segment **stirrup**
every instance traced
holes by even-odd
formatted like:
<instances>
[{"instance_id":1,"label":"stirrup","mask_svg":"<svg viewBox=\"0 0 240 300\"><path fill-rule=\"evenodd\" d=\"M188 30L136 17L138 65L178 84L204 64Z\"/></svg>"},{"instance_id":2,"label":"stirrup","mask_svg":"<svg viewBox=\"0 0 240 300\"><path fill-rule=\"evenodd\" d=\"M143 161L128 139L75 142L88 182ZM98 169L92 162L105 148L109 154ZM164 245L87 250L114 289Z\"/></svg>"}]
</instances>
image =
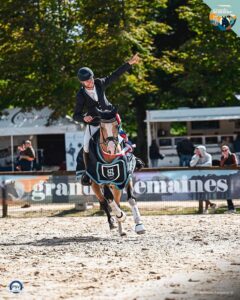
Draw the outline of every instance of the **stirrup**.
<instances>
[{"instance_id":1,"label":"stirrup","mask_svg":"<svg viewBox=\"0 0 240 300\"><path fill-rule=\"evenodd\" d=\"M84 173L81 178L81 184L84 186L91 186L91 182L92 184L90 177L85 173Z\"/></svg>"}]
</instances>

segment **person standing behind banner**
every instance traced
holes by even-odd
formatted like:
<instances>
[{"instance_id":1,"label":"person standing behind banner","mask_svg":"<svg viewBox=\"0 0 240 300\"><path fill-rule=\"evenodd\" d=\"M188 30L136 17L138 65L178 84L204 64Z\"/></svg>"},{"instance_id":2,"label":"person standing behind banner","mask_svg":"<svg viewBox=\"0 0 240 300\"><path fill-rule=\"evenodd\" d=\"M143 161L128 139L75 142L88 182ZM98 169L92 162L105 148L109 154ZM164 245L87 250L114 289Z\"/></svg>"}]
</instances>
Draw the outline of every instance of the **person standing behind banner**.
<instances>
[{"instance_id":1,"label":"person standing behind banner","mask_svg":"<svg viewBox=\"0 0 240 300\"><path fill-rule=\"evenodd\" d=\"M236 138L233 143L234 151L237 157L238 163L239 165L240 161L240 134L238 133L236 137Z\"/></svg>"},{"instance_id":2,"label":"person standing behind banner","mask_svg":"<svg viewBox=\"0 0 240 300\"><path fill-rule=\"evenodd\" d=\"M179 157L179 166L182 167L188 167L191 159L194 153L194 146L190 139L188 138L184 138L184 139L179 142L178 141L177 148L177 153Z\"/></svg>"},{"instance_id":3,"label":"person standing behind banner","mask_svg":"<svg viewBox=\"0 0 240 300\"><path fill-rule=\"evenodd\" d=\"M190 166L193 167L208 167L212 166L212 158L211 154L207 153L206 148L205 146L201 145L200 145L195 148L195 153L190 162ZM209 205L211 206L212 212L215 212L216 206L217 205L213 203L208 200L205 200L205 209L203 213L207 214Z\"/></svg>"},{"instance_id":4,"label":"person standing behind banner","mask_svg":"<svg viewBox=\"0 0 240 300\"><path fill-rule=\"evenodd\" d=\"M16 170L21 171L21 166L19 162L21 155L24 155L25 147L25 141L23 141L21 145L19 145L17 149L18 151L16 162Z\"/></svg>"},{"instance_id":5,"label":"person standing behind banner","mask_svg":"<svg viewBox=\"0 0 240 300\"><path fill-rule=\"evenodd\" d=\"M35 158L35 152L33 148L30 140L26 140L24 144L25 148L23 151L21 151L18 164L19 166L19 170L24 171L32 171L33 167L33 162Z\"/></svg>"},{"instance_id":6,"label":"person standing behind banner","mask_svg":"<svg viewBox=\"0 0 240 300\"><path fill-rule=\"evenodd\" d=\"M228 166L237 167L238 165L237 157L236 157L235 153L231 153L231 152L228 146L226 145L222 145L221 150L222 153L220 161L220 165L221 167ZM223 213L230 213L228 214L236 213L236 210L233 203L232 199L227 199L228 210Z\"/></svg>"},{"instance_id":7,"label":"person standing behind banner","mask_svg":"<svg viewBox=\"0 0 240 300\"><path fill-rule=\"evenodd\" d=\"M156 140L152 140L152 143L149 148L149 154L151 162L151 167L158 167L158 161L159 159L163 159L164 157L164 155L160 154L159 148L156 142Z\"/></svg>"}]
</instances>

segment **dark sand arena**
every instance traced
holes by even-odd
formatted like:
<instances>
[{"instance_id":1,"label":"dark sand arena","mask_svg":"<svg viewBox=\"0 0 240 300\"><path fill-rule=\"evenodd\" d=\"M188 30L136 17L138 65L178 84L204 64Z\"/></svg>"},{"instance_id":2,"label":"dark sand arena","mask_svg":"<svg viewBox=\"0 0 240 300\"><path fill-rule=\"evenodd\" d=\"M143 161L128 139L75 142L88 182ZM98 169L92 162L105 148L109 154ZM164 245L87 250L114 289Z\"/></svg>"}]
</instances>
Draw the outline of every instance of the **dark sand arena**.
<instances>
[{"instance_id":1,"label":"dark sand arena","mask_svg":"<svg viewBox=\"0 0 240 300\"><path fill-rule=\"evenodd\" d=\"M57 299L124 299L128 300L141 299L163 299L167 300L180 299L217 299L240 299L240 220L239 215L184 215L180 216L148 216L143 218L147 231L145 235L136 235L132 228L133 224L132 217L128 216L124 226L127 232L127 237L119 237L117 231L110 232L105 217L53 217L6 219L0 219L0 299L42 299L46 300ZM14 295L6 289L12 279L20 279L24 284L24 291L19 295Z\"/></svg>"}]
</instances>

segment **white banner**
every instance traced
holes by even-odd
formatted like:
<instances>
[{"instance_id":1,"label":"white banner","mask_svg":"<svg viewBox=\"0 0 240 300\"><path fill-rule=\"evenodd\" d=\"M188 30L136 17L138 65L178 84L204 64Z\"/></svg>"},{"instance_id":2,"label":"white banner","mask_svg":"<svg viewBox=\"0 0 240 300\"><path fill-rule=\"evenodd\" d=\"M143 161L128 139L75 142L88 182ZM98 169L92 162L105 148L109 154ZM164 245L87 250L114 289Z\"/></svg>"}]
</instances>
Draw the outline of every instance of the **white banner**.
<instances>
[{"instance_id":1,"label":"white banner","mask_svg":"<svg viewBox=\"0 0 240 300\"><path fill-rule=\"evenodd\" d=\"M65 134L65 140L66 160L66 167L67 171L75 171L76 169L76 161L77 155L80 149L83 145L83 143L84 131L80 131L78 132L70 132Z\"/></svg>"}]
</instances>

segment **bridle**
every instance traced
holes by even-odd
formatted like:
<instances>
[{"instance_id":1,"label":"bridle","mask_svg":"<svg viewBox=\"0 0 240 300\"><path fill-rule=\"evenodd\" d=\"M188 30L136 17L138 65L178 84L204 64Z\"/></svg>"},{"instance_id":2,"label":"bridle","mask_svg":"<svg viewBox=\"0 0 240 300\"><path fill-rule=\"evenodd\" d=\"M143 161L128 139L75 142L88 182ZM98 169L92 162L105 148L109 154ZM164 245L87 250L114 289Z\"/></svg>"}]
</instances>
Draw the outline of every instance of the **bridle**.
<instances>
[{"instance_id":1,"label":"bridle","mask_svg":"<svg viewBox=\"0 0 240 300\"><path fill-rule=\"evenodd\" d=\"M106 147L110 141L113 141L116 146L117 146L118 143L119 145L118 135L117 137L111 136L105 138L102 130L101 125L100 126L100 132L102 136L103 140L103 141L102 145L103 143ZM113 118L109 120L101 119L100 124L103 123L112 123L116 121L116 118ZM119 129L118 130L119 132Z\"/></svg>"},{"instance_id":2,"label":"bridle","mask_svg":"<svg viewBox=\"0 0 240 300\"><path fill-rule=\"evenodd\" d=\"M99 139L99 144L100 146L103 145L106 147L108 147L110 142L112 142L114 146L114 155L113 153L109 153L104 150L103 147L100 147L102 152L103 152L104 156L113 158L115 157L122 156L122 155L121 151L117 153L116 154L119 145L120 147L119 138L118 140L119 125L117 125L117 133L116 131L117 136L112 135L110 136L105 137L104 134L101 124L111 124L117 121L115 117L114 117L110 119L101 119L100 124L100 136L102 139L102 143Z\"/></svg>"},{"instance_id":3,"label":"bridle","mask_svg":"<svg viewBox=\"0 0 240 300\"><path fill-rule=\"evenodd\" d=\"M111 154L103 150L102 146L103 144L106 148L108 146L109 142L113 142L116 150L120 144L118 136L120 125L117 118L115 117L114 117L110 119L102 119L98 116L95 116L94 119L96 120L100 120L100 137L102 137L102 141L98 140L98 142L95 142L92 137L92 141L96 144L98 144L104 156L104 157L109 158L116 159L114 158L125 156L128 152L132 152L134 150L133 149L128 143L125 148L120 151L119 153ZM116 120L118 124L117 132L117 136L109 136L105 137L102 129L101 124L111 123L115 122Z\"/></svg>"}]
</instances>

